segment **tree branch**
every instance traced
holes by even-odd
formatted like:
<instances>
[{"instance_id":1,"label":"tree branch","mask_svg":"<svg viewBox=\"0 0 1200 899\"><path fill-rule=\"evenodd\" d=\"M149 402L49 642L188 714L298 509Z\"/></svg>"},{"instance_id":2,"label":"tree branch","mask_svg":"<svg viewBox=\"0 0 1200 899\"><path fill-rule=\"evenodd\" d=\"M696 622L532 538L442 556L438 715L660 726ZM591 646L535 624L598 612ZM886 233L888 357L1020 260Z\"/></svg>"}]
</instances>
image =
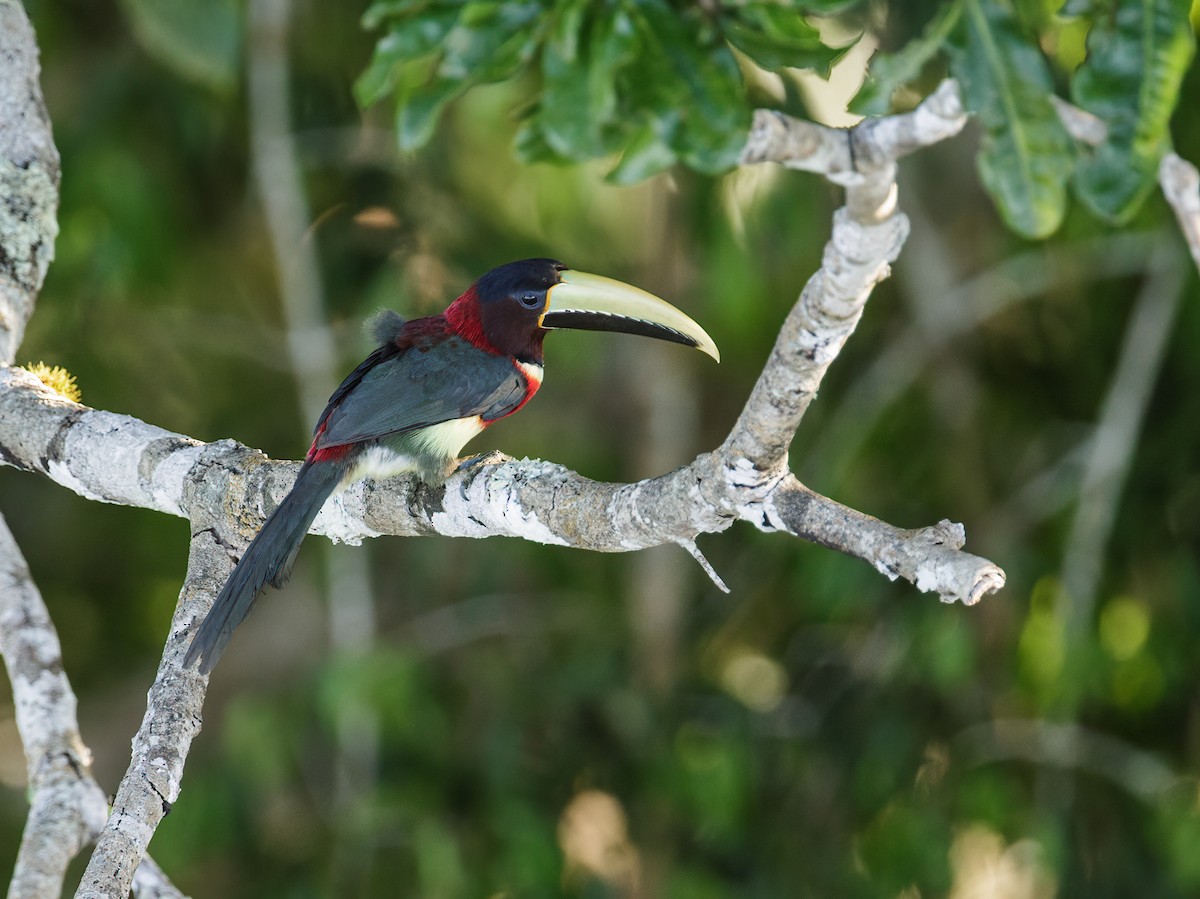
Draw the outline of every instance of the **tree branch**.
<instances>
[{"instance_id":1,"label":"tree branch","mask_svg":"<svg viewBox=\"0 0 1200 899\"><path fill-rule=\"evenodd\" d=\"M12 898L60 896L68 863L101 829L107 813L105 796L90 774L91 755L80 738L76 716L76 701L63 668L60 645L52 622L23 557L4 519L0 516L0 649L11 681L17 724L26 754L32 801L8 894Z\"/></svg>"},{"instance_id":2,"label":"tree branch","mask_svg":"<svg viewBox=\"0 0 1200 899\"><path fill-rule=\"evenodd\" d=\"M965 542L965 531L962 525L943 520L934 526L912 530L902 530L815 493L789 475L764 505L764 515L780 529L799 537L855 556L871 563L892 581L902 576L924 592L936 592L943 601L974 605L984 596L1003 587L1005 580L1004 572L988 560L960 551Z\"/></svg>"},{"instance_id":3,"label":"tree branch","mask_svg":"<svg viewBox=\"0 0 1200 899\"><path fill-rule=\"evenodd\" d=\"M1200 271L1200 174L1195 166L1172 152L1164 156L1159 169L1159 181L1165 197L1175 213L1189 251L1198 271Z\"/></svg>"},{"instance_id":4,"label":"tree branch","mask_svg":"<svg viewBox=\"0 0 1200 899\"><path fill-rule=\"evenodd\" d=\"M431 488L406 475L383 482L362 481L330 500L315 521L312 532L349 544L382 535L475 537L506 536L603 552L621 552L690 541L700 534L721 532L740 519L766 531L781 530L861 558L888 574L906 577L920 588L971 603L1003 583L999 568L972 578L981 560L969 555L965 567L952 567L956 578L919 576L917 563L897 565L891 554L877 555L883 546L915 541L913 551L928 542L925 532L900 530L857 512L861 527L886 529L872 536L852 537L846 516L822 514L799 519L778 510L794 508L797 488L819 510L845 508L803 487L786 470L773 479L723 450L700 455L687 467L630 485L596 482L557 464L538 460L509 460L497 454ZM150 508L186 517L190 511L221 510L210 526L230 548L243 545L290 488L300 463L275 461L230 440L206 445L126 416L89 409L59 397L22 369L0 370L0 441L7 463L46 474L88 498ZM213 571L209 590L218 591L228 571ZM8 422L38 423L9 432Z\"/></svg>"},{"instance_id":5,"label":"tree branch","mask_svg":"<svg viewBox=\"0 0 1200 899\"><path fill-rule=\"evenodd\" d=\"M0 515L0 647L12 686L17 724L26 755L32 802L8 892L9 899L44 899L62 894L64 876L71 860L100 834L108 814L106 796L91 774L91 754L80 736L76 713L76 700L64 670L59 640L46 606L31 578L28 567L4 520ZM134 877L134 892L139 896L182 897L150 859L144 858Z\"/></svg>"},{"instance_id":6,"label":"tree branch","mask_svg":"<svg viewBox=\"0 0 1200 899\"><path fill-rule=\"evenodd\" d=\"M1102 731L1091 729L1078 724L1035 719L998 719L972 726L959 733L953 741L955 754L962 757L968 767L1010 760L1025 760L1040 766L1079 770L1103 777L1145 802L1160 804L1170 791L1188 782L1157 755Z\"/></svg>"},{"instance_id":7,"label":"tree branch","mask_svg":"<svg viewBox=\"0 0 1200 899\"><path fill-rule=\"evenodd\" d=\"M1079 500L1071 524L1063 560L1062 578L1066 593L1065 621L1068 634L1078 635L1093 626L1093 614L1105 558L1121 495L1172 331L1184 289L1186 266L1173 240L1153 249L1147 274L1125 330L1122 346L1086 456L1079 491Z\"/></svg>"},{"instance_id":8,"label":"tree branch","mask_svg":"<svg viewBox=\"0 0 1200 899\"><path fill-rule=\"evenodd\" d=\"M51 259L57 232L58 187L60 178L59 156L52 137L50 123L38 82L40 72L36 40L23 8L18 0L0 0L0 247L0 362L13 362Z\"/></svg>"},{"instance_id":9,"label":"tree branch","mask_svg":"<svg viewBox=\"0 0 1200 899\"><path fill-rule=\"evenodd\" d=\"M232 567L227 547L220 542L213 527L198 527L194 519L187 571L156 678L148 693L146 714L134 739L130 766L118 789L110 815L81 880L75 899L116 899L127 895L134 881L134 867L143 859L154 831L179 796L184 764L191 743L201 727L201 710L208 679L194 670L180 667L192 626L211 604L214 583L220 586ZM147 872L146 885L152 892L160 888L153 872Z\"/></svg>"},{"instance_id":10,"label":"tree branch","mask_svg":"<svg viewBox=\"0 0 1200 899\"><path fill-rule=\"evenodd\" d=\"M854 330L873 287L887 277L908 233L908 220L896 206L895 159L958 133L966 121L956 85L948 80L912 113L864 122L846 132L758 110L742 161L749 163L776 161L788 167L821 172L847 188L847 204L835 213L832 238L826 246L822 266L809 281L782 328L771 356L722 451L737 459L747 460L758 472L775 473L786 464L787 449L827 369Z\"/></svg>"}]
</instances>

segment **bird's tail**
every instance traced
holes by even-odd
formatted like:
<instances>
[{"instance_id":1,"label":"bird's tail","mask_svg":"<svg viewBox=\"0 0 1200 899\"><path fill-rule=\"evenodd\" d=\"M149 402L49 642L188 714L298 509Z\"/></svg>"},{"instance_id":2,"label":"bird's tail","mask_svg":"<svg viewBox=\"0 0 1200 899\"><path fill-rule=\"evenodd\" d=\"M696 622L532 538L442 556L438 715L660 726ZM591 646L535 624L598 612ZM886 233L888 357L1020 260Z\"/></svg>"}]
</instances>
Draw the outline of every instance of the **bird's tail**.
<instances>
[{"instance_id":1,"label":"bird's tail","mask_svg":"<svg viewBox=\"0 0 1200 899\"><path fill-rule=\"evenodd\" d=\"M246 616L259 593L267 582L278 588L284 585L290 575L300 544L324 502L335 489L344 473L343 467L330 462L313 463L305 462L290 492L265 523L237 564L196 634L184 660L184 667L200 662L200 672L207 674L212 670L235 629Z\"/></svg>"}]
</instances>

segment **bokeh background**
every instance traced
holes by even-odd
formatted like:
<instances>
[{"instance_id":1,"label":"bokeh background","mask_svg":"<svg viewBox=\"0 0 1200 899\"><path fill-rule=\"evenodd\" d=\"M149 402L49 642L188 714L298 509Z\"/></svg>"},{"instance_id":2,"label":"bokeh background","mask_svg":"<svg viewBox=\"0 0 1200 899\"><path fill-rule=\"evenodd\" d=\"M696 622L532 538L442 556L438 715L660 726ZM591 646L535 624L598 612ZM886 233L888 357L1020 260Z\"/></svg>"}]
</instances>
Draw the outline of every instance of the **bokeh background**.
<instances>
[{"instance_id":1,"label":"bokeh background","mask_svg":"<svg viewBox=\"0 0 1200 899\"><path fill-rule=\"evenodd\" d=\"M1105 229L1076 208L1053 240L1027 244L1006 233L978 183L974 130L904 162L900 186L913 237L823 386L793 445L792 467L813 488L903 527L962 520L972 549L1006 568L1009 586L974 609L948 605L827 550L740 526L699 543L734 592L723 596L680 548L613 557L506 540L380 539L358 548L306 543L293 584L261 602L216 672L179 801L156 833L151 851L181 887L197 896L658 897L1193 895L1200 887L1200 288L1164 201L1156 197L1127 229ZM534 404L469 447L553 459L597 479L637 480L685 463L726 435L799 289L818 264L840 193L818 177L761 168L712 179L677 170L630 189L605 184L606 166L519 166L509 151L528 83L478 88L454 106L426 150L398 155L387 110L359 111L350 92L372 49L355 4L295 2L285 36L268 14L241 30L242 3L178 28L137 0L29 0L42 51L43 84L63 164L61 237L20 358L67 366L89 403L206 440L232 437L277 457L299 458L307 446L313 390L323 397L370 347L360 322L384 305L413 316L438 311L482 271L510 259L543 254L639 284L674 301L706 326L722 348L722 365L666 344L606 335L558 334L548 341L548 379ZM90 503L44 480L0 469L0 502L56 621L100 784L113 791L124 770L185 567L187 523L144 511ZM14 858L25 813L23 758L7 693L0 697L0 871ZM1172 130L1180 154L1200 160L1200 67L1192 68ZM333 368L295 372L287 346L313 314ZM885 31L902 42L932 8L892 9ZM315 304L308 312L280 301L280 270L290 271ZM836 108L839 95L804 86L811 109ZM275 188L285 197L273 217L262 196Z\"/></svg>"}]
</instances>

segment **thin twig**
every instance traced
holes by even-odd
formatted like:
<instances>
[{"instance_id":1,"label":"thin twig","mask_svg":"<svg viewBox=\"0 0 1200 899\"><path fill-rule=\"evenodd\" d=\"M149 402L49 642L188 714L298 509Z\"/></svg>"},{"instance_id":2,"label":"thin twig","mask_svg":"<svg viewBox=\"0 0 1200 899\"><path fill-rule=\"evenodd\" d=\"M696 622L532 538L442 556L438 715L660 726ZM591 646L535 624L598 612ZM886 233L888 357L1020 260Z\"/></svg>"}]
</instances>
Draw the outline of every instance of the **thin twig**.
<instances>
[{"instance_id":1,"label":"thin twig","mask_svg":"<svg viewBox=\"0 0 1200 899\"><path fill-rule=\"evenodd\" d=\"M305 192L292 129L287 35L292 4L284 0L251 0L248 8L254 45L248 56L248 116L254 172L279 273L281 306L286 327L287 346L306 435L324 408L331 388L338 380L336 345L327 319L314 233L305 234L312 218ZM326 546L329 563L325 569L325 596L337 599L327 603L330 639L334 651L365 652L374 641L375 613L367 554ZM345 808L370 787L376 777L378 748L377 717L365 703L352 699L339 705L336 722L337 756L334 762L338 803Z\"/></svg>"},{"instance_id":2,"label":"thin twig","mask_svg":"<svg viewBox=\"0 0 1200 899\"><path fill-rule=\"evenodd\" d=\"M1145 282L1137 299L1085 464L1079 500L1068 537L1063 565L1063 580L1068 600L1067 629L1077 634L1090 625L1106 547L1142 425L1182 295L1184 271L1174 244L1164 243L1154 251Z\"/></svg>"},{"instance_id":3,"label":"thin twig","mask_svg":"<svg viewBox=\"0 0 1200 899\"><path fill-rule=\"evenodd\" d=\"M980 765L1012 760L1019 760L1054 768L1077 769L1101 776L1146 802L1159 803L1170 790L1184 784L1184 780L1156 755L1108 734L1076 724L1042 720L998 719L963 730L953 741L954 755L961 755L966 765Z\"/></svg>"},{"instance_id":4,"label":"thin twig","mask_svg":"<svg viewBox=\"0 0 1200 899\"><path fill-rule=\"evenodd\" d=\"M186 575L155 679L148 693L146 714L133 741L131 763L113 801L110 817L99 837L75 895L76 899L116 899L127 896L155 829L178 799L185 761L193 739L199 732L207 678L194 670L180 668L191 630L211 601L213 583L225 579L233 566L213 526L198 526L194 520Z\"/></svg>"}]
</instances>

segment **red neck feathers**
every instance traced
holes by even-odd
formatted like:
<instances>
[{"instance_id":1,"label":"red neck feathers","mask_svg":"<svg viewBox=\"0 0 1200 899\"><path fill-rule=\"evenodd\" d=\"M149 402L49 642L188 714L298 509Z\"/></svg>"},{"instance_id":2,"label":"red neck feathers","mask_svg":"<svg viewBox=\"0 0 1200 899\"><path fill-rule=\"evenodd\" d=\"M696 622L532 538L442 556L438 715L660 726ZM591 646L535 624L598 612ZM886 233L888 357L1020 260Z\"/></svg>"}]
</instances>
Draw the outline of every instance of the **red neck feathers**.
<instances>
[{"instance_id":1,"label":"red neck feathers","mask_svg":"<svg viewBox=\"0 0 1200 899\"><path fill-rule=\"evenodd\" d=\"M477 347L488 352L499 354L499 350L491 344L485 334L480 312L480 304L473 285L444 311L444 317L451 331Z\"/></svg>"}]
</instances>

